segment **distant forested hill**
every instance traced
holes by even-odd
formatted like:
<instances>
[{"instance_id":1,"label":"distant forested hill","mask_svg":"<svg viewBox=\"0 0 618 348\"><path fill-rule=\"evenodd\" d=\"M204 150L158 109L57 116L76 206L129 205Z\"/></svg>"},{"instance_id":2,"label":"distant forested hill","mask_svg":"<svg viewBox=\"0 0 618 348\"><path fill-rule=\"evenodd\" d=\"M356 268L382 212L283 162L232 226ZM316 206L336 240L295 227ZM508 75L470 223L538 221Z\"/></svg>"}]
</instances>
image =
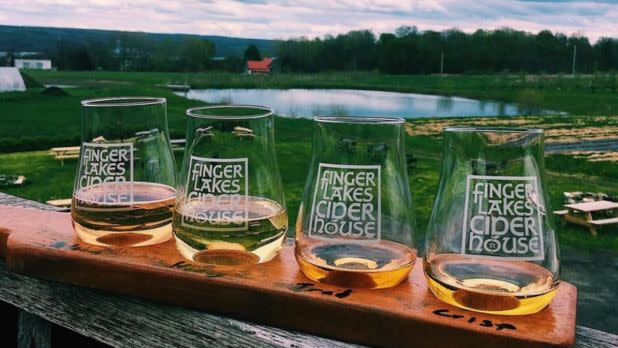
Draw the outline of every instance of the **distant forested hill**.
<instances>
[{"instance_id":1,"label":"distant forested hill","mask_svg":"<svg viewBox=\"0 0 618 348\"><path fill-rule=\"evenodd\" d=\"M152 40L161 42L169 40L180 41L192 35L180 34L143 33L103 30L61 28L9 26L0 25L0 51L52 52L57 49L58 41L87 43L92 42L109 43L113 44L128 34L141 34ZM225 57L230 56L241 57L247 47L252 44L257 46L263 55L270 56L276 53L278 41L261 39L238 38L221 36L199 35L199 37L215 44L215 56Z\"/></svg>"}]
</instances>

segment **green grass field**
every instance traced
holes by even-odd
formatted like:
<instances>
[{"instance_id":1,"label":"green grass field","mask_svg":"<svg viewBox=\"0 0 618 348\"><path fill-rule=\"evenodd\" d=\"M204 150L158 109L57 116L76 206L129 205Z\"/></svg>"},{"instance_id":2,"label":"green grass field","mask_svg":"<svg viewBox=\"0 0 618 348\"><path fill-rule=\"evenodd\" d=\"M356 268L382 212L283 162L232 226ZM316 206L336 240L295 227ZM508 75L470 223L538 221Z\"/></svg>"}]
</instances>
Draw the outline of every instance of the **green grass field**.
<instances>
[{"instance_id":1,"label":"green grass field","mask_svg":"<svg viewBox=\"0 0 618 348\"><path fill-rule=\"evenodd\" d=\"M7 193L40 201L71 196L76 160L67 160L63 166L44 151L52 146L79 145L80 113L80 100L104 96L137 95L156 95L168 98L168 118L173 139L184 137L184 116L186 108L203 103L185 99L154 85L169 83L184 83L184 75L170 73L82 72L28 72L41 83L78 84L80 88L65 89L71 96L43 96L40 89L34 88L25 93L0 93L0 153L0 174L24 174L29 180L29 184L22 187L1 189ZM189 75L190 85L204 87L282 87L349 87L460 95L514 101L531 86L521 88L514 85L520 77L514 76L387 76L371 73L341 73L310 75L279 75L254 77L219 73ZM295 220L310 158L312 120L276 118L277 153L284 183L291 224ZM552 210L561 208L563 191L601 191L618 196L617 172L611 164L594 164L568 156L549 156L548 161L548 184L551 196ZM418 158L417 166L410 171L409 178L414 198L417 227L416 240L422 240L437 189L441 155L441 144L438 136L407 136L407 151ZM583 81L568 81L564 84L572 84L563 94L558 87L533 88L540 96L540 106L580 114L618 114L618 98L609 91L593 92L575 84ZM561 243L588 249L610 249L618 251L618 233L601 231L599 238L591 238L585 229L558 226ZM560 122L573 116L547 118L547 122ZM582 116L583 123L587 124L586 118Z\"/></svg>"},{"instance_id":2,"label":"green grass field","mask_svg":"<svg viewBox=\"0 0 618 348\"><path fill-rule=\"evenodd\" d=\"M47 149L53 146L66 146L79 144L81 122L80 115L80 100L105 96L162 96L168 99L168 114L169 126L175 137L183 137L185 110L189 107L201 104L175 95L165 89L150 87L124 86L120 85L66 89L70 96L53 96L41 95L43 88L33 88L24 93L15 92L0 94L0 152Z\"/></svg>"},{"instance_id":3,"label":"green grass field","mask_svg":"<svg viewBox=\"0 0 618 348\"><path fill-rule=\"evenodd\" d=\"M28 185L22 187L4 188L3 192L39 201L71 197L76 160L66 160L64 166L44 151L0 154L0 173L25 175L30 181ZM285 189L287 205L290 213L290 221L292 225L295 221L310 159L311 147L311 121L304 120L276 118L277 153ZM409 180L414 200L417 225L416 240L422 242L438 184L441 155L440 139L424 136L418 137L407 137L407 152L412 153L418 158L417 166L409 171ZM562 192L567 191L602 191L618 195L618 182L606 177L594 176L576 169L565 174L562 169L556 170L550 165L547 177L553 211L561 208L562 203ZM602 230L598 238L591 238L586 229L557 225L561 244L588 249L605 249L618 250L618 234Z\"/></svg>"},{"instance_id":4,"label":"green grass field","mask_svg":"<svg viewBox=\"0 0 618 348\"><path fill-rule=\"evenodd\" d=\"M618 115L618 95L609 82L597 76L583 76L574 78L559 76L477 75L449 75L445 76L427 75L384 75L372 72L303 74L281 74L257 76L215 72L187 74L177 73L84 71L70 72L40 71L30 70L27 74L42 83L48 84L52 83L81 86L77 88L65 89L71 96L41 96L42 88L31 88L25 93L0 93L1 114L0 141L0 152L47 149L52 146L77 144L79 136L79 100L100 96L139 95L155 95L169 98L169 119L172 136L183 136L184 111L187 107L200 104L200 102L186 100L157 85L187 82L195 88L353 88L449 95L514 102L529 108L542 108L567 112L574 115ZM29 122L23 122L26 114Z\"/></svg>"}]
</instances>

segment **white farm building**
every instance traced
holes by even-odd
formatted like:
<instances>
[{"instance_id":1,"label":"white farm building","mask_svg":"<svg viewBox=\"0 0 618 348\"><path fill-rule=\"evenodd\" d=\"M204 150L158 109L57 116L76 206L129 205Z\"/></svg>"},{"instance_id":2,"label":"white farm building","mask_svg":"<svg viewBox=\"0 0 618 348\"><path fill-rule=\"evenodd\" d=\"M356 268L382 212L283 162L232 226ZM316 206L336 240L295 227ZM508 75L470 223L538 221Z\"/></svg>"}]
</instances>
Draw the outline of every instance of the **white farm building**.
<instances>
[{"instance_id":1,"label":"white farm building","mask_svg":"<svg viewBox=\"0 0 618 348\"><path fill-rule=\"evenodd\" d=\"M48 70L52 69L52 64L51 60L41 59L14 59L14 66L19 69L39 69Z\"/></svg>"}]
</instances>

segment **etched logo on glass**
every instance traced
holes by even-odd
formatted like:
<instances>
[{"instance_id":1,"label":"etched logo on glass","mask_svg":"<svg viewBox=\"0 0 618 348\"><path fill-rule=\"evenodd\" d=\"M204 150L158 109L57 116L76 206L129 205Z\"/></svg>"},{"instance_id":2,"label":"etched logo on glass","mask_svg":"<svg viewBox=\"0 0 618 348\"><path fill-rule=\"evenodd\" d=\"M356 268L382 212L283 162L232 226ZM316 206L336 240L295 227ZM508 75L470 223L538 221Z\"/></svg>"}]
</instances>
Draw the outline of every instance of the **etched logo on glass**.
<instances>
[{"instance_id":1,"label":"etched logo on glass","mask_svg":"<svg viewBox=\"0 0 618 348\"><path fill-rule=\"evenodd\" d=\"M99 205L116 205L120 204L129 206L133 204L133 192L132 187L134 170L133 165L133 143L111 143L107 144L83 143L81 150L81 157L79 171L76 185L78 194L81 202L93 203ZM99 209L90 207L87 209Z\"/></svg>"},{"instance_id":2,"label":"etched logo on glass","mask_svg":"<svg viewBox=\"0 0 618 348\"><path fill-rule=\"evenodd\" d=\"M246 231L248 227L248 199L248 158L240 158L225 159L217 158L207 158L191 156L185 193L186 203L200 207L197 209L191 209L191 214L182 214L182 225L196 229L207 231Z\"/></svg>"},{"instance_id":3,"label":"etched logo on glass","mask_svg":"<svg viewBox=\"0 0 618 348\"><path fill-rule=\"evenodd\" d=\"M526 260L544 260L544 252L542 224L542 217L545 213L544 203L539 200L538 187L536 177L502 176L483 176L469 175L467 178L462 240L462 254L480 257Z\"/></svg>"},{"instance_id":4,"label":"etched logo on glass","mask_svg":"<svg viewBox=\"0 0 618 348\"><path fill-rule=\"evenodd\" d=\"M310 223L308 233L310 237L326 239L340 239L362 241L379 241L381 237L381 165L346 165L319 163L317 182L310 214Z\"/></svg>"}]
</instances>

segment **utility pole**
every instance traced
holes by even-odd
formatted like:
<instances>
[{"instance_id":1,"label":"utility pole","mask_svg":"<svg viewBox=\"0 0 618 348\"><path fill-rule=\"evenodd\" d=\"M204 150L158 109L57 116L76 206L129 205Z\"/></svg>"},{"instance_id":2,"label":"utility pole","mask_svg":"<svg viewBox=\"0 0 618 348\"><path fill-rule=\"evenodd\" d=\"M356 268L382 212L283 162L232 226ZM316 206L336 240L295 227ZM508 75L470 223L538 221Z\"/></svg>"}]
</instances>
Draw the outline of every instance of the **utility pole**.
<instances>
[{"instance_id":1,"label":"utility pole","mask_svg":"<svg viewBox=\"0 0 618 348\"><path fill-rule=\"evenodd\" d=\"M575 44L574 47L573 53L572 70L572 75L574 78L575 74L575 70L576 58L576 50L577 46Z\"/></svg>"},{"instance_id":2,"label":"utility pole","mask_svg":"<svg viewBox=\"0 0 618 348\"><path fill-rule=\"evenodd\" d=\"M444 65L444 53L442 50L441 59L440 74L443 75L444 73L443 69Z\"/></svg>"}]
</instances>

